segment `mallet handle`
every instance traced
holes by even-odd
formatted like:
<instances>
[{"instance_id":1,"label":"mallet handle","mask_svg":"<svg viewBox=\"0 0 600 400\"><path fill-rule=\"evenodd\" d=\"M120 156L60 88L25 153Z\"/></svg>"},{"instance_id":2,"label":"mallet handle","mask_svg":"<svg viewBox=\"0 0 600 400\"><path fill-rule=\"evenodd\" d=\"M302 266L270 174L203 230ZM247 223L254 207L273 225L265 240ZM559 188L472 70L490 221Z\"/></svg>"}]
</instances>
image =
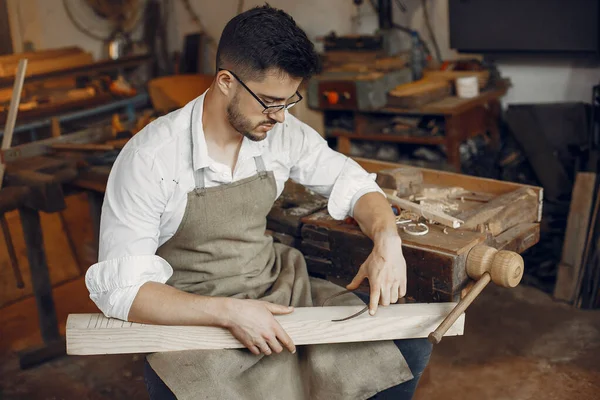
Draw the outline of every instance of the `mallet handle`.
<instances>
[{"instance_id":1,"label":"mallet handle","mask_svg":"<svg viewBox=\"0 0 600 400\"><path fill-rule=\"evenodd\" d=\"M431 343L437 344L441 341L443 336L459 317L482 291L491 280L491 275L486 271L468 293L445 318L435 331L429 334L428 338Z\"/></svg>"}]
</instances>

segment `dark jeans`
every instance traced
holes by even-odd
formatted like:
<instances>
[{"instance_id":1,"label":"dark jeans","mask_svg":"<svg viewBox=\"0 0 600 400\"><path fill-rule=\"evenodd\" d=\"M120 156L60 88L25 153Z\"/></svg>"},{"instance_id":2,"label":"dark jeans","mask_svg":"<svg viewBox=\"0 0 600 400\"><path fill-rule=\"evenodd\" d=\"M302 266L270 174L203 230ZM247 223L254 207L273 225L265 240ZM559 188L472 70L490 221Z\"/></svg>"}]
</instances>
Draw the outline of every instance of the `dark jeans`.
<instances>
[{"instance_id":1,"label":"dark jeans","mask_svg":"<svg viewBox=\"0 0 600 400\"><path fill-rule=\"evenodd\" d=\"M421 376L428 363L432 349L432 344L426 339L406 339L393 341L403 355L414 376L413 379L396 386L390 388L375 395L372 399L383 400L407 400L412 399ZM151 400L171 400L176 398L171 391L151 367L147 361L145 361L144 370L144 377L148 392ZM356 293L366 303L368 303L368 296Z\"/></svg>"}]
</instances>

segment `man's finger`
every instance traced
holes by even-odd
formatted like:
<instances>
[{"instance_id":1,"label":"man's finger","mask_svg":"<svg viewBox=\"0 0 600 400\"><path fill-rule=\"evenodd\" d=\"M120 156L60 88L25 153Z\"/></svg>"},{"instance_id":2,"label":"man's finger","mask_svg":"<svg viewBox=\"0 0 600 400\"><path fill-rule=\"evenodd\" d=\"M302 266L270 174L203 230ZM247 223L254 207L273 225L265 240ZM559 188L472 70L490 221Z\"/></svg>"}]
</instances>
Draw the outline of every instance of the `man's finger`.
<instances>
[{"instance_id":1,"label":"man's finger","mask_svg":"<svg viewBox=\"0 0 600 400\"><path fill-rule=\"evenodd\" d=\"M381 288L381 304L384 306L388 306L390 303L390 287L387 285L383 285Z\"/></svg>"},{"instance_id":2,"label":"man's finger","mask_svg":"<svg viewBox=\"0 0 600 400\"><path fill-rule=\"evenodd\" d=\"M399 298L404 298L406 294L407 290L407 283L406 278L405 280L401 281L399 287Z\"/></svg>"},{"instance_id":3,"label":"man's finger","mask_svg":"<svg viewBox=\"0 0 600 400\"><path fill-rule=\"evenodd\" d=\"M275 315L286 314L293 312L293 307L285 306L273 303L267 302L263 302L265 303L267 308L271 313Z\"/></svg>"},{"instance_id":4,"label":"man's finger","mask_svg":"<svg viewBox=\"0 0 600 400\"><path fill-rule=\"evenodd\" d=\"M266 341L271 350L276 353L282 353L280 352L284 349L283 348L275 336L267 338L266 337Z\"/></svg>"},{"instance_id":5,"label":"man's finger","mask_svg":"<svg viewBox=\"0 0 600 400\"><path fill-rule=\"evenodd\" d=\"M370 315L375 315L380 298L381 292L380 286L375 284L371 287L370 295L370 299L369 310Z\"/></svg>"},{"instance_id":6,"label":"man's finger","mask_svg":"<svg viewBox=\"0 0 600 400\"><path fill-rule=\"evenodd\" d=\"M400 288L399 284L395 283L392 286L390 293L390 304L394 304L398 302L399 296L399 291L400 293L399 286Z\"/></svg>"},{"instance_id":7,"label":"man's finger","mask_svg":"<svg viewBox=\"0 0 600 400\"><path fill-rule=\"evenodd\" d=\"M283 346L287 349L293 354L296 352L296 347L292 340L284 329L279 325L277 326L275 333L276 333L276 337Z\"/></svg>"},{"instance_id":8,"label":"man's finger","mask_svg":"<svg viewBox=\"0 0 600 400\"><path fill-rule=\"evenodd\" d=\"M253 345L249 345L251 346L247 346L247 347L253 354L258 355L262 352L260 350L257 346Z\"/></svg>"},{"instance_id":9,"label":"man's finger","mask_svg":"<svg viewBox=\"0 0 600 400\"><path fill-rule=\"evenodd\" d=\"M347 290L354 290L358 288L362 282L366 277L366 275L361 271L363 271L362 267L353 279L350 284L349 283L346 287Z\"/></svg>"},{"instance_id":10,"label":"man's finger","mask_svg":"<svg viewBox=\"0 0 600 400\"><path fill-rule=\"evenodd\" d=\"M272 352L271 348L269 346L266 342L267 341L263 341L256 344L256 345L261 351L263 353L266 355L270 355Z\"/></svg>"}]
</instances>

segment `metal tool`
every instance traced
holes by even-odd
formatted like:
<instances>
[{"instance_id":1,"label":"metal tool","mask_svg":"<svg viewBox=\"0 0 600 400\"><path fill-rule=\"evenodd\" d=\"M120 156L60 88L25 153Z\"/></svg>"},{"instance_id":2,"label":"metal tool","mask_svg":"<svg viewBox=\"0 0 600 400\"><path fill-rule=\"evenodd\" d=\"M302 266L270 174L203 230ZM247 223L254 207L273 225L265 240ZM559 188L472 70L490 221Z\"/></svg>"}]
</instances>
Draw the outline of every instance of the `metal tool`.
<instances>
[{"instance_id":1,"label":"metal tool","mask_svg":"<svg viewBox=\"0 0 600 400\"><path fill-rule=\"evenodd\" d=\"M369 308L367 304L364 308L357 312L347 317L340 319L332 320L332 322L340 322L349 320L362 314L366 312ZM346 290L335 294L324 300L321 306L325 306L326 303L332 299L349 293L353 292L349 290Z\"/></svg>"}]
</instances>

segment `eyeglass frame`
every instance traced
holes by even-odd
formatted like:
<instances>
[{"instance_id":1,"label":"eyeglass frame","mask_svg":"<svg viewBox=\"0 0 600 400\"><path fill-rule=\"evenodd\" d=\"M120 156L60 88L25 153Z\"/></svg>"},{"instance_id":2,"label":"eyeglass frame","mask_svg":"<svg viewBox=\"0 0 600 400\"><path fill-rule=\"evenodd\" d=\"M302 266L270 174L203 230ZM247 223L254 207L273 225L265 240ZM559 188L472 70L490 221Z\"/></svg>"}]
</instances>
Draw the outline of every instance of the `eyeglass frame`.
<instances>
[{"instance_id":1,"label":"eyeglass frame","mask_svg":"<svg viewBox=\"0 0 600 400\"><path fill-rule=\"evenodd\" d=\"M294 94L298 96L298 100L294 102L288 104L278 105L269 106L265 104L236 74L229 70L224 68L219 68L218 71L226 71L232 74L233 77L254 97L259 103L263 108L262 114L273 114L282 110L287 110L295 105L300 102L303 98L301 94L297 90ZM269 111L269 109L274 109L273 111Z\"/></svg>"}]
</instances>

